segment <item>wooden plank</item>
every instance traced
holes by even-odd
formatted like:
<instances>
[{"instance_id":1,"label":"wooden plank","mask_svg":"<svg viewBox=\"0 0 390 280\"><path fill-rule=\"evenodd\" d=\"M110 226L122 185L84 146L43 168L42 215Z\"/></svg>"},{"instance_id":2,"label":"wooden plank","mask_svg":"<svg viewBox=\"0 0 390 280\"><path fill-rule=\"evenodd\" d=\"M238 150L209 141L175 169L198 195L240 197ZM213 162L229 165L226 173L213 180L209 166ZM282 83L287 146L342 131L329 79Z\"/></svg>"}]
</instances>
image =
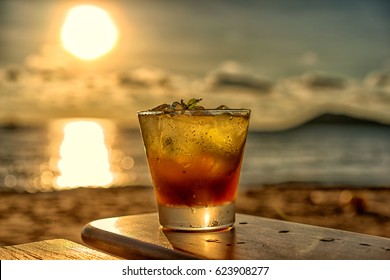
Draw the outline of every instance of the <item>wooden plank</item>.
<instances>
[{"instance_id":1,"label":"wooden plank","mask_svg":"<svg viewBox=\"0 0 390 280\"><path fill-rule=\"evenodd\" d=\"M47 240L29 243L9 246L0 247L0 259L3 260L116 260L120 258L83 246L83 245L64 239L55 239L51 240Z\"/></svg>"},{"instance_id":2,"label":"wooden plank","mask_svg":"<svg viewBox=\"0 0 390 280\"><path fill-rule=\"evenodd\" d=\"M283 221L241 214L237 214L235 227L227 230L212 232L184 232L164 230L159 226L157 213L146 214L111 218L93 221L85 226L82 232L83 241L91 246L125 258L156 259L189 259L193 258L204 259L390 259L390 239L338 230Z\"/></svg>"}]
</instances>

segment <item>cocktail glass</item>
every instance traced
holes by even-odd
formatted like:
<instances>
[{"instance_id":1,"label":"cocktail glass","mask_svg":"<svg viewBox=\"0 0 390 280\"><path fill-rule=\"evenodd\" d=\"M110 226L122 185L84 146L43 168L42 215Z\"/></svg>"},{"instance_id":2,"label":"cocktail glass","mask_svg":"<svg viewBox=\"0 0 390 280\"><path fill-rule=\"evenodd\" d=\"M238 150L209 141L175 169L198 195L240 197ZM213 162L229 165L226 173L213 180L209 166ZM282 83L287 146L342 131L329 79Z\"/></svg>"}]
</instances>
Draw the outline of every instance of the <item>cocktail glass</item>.
<instances>
[{"instance_id":1,"label":"cocktail glass","mask_svg":"<svg viewBox=\"0 0 390 280\"><path fill-rule=\"evenodd\" d=\"M169 229L189 231L200 231L217 230L230 227L235 223L235 203L249 123L250 109L207 109L205 110L181 110L168 112L162 111L138 111L138 117L142 136L157 201L160 224L165 228Z\"/></svg>"}]
</instances>

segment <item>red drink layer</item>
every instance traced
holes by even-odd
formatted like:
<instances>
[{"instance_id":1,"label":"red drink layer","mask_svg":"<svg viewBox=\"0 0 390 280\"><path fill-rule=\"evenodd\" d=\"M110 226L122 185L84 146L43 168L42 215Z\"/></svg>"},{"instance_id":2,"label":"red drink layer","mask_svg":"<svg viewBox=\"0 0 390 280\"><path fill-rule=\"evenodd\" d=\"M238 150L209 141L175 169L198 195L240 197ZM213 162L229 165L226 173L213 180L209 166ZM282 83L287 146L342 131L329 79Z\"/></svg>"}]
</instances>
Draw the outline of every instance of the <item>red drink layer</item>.
<instances>
[{"instance_id":1,"label":"red drink layer","mask_svg":"<svg viewBox=\"0 0 390 280\"><path fill-rule=\"evenodd\" d=\"M235 157L223 158L219 156L207 154L197 155L191 163L184 165L178 161L150 157L149 160L150 169L156 190L157 199L160 204L167 205L183 205L192 207L201 206L212 206L219 205L231 202L235 200L239 178L242 159L242 150Z\"/></svg>"}]
</instances>

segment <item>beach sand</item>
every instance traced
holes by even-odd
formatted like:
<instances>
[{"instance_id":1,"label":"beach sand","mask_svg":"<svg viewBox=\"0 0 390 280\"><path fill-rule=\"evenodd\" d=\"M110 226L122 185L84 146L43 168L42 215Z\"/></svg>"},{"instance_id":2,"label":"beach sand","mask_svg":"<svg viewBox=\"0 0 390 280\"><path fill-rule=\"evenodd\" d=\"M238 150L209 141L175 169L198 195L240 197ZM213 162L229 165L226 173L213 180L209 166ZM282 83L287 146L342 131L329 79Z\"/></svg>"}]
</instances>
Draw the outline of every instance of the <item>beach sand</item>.
<instances>
[{"instance_id":1,"label":"beach sand","mask_svg":"<svg viewBox=\"0 0 390 280\"><path fill-rule=\"evenodd\" d=\"M113 188L83 188L45 193L23 194L4 192L0 192L0 245L11 245L48 239L63 238L82 243L80 235L84 225L93 220L110 217L153 212L157 211L152 187L142 186L130 186ZM241 188L237 200L237 212L321 226L386 237L390 237L390 187L386 188L336 186L326 187L320 185L304 183L287 183L285 184L258 186L251 188Z\"/></svg>"}]
</instances>

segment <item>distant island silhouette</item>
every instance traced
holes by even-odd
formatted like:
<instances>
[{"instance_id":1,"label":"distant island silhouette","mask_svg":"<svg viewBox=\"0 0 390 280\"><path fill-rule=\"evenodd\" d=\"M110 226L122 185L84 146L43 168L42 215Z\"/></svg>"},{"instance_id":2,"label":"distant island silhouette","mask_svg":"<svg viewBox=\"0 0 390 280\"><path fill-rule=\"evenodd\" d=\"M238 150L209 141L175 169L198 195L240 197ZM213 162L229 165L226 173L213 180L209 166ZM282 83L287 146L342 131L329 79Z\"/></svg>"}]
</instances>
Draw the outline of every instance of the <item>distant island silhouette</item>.
<instances>
[{"instance_id":1,"label":"distant island silhouette","mask_svg":"<svg viewBox=\"0 0 390 280\"><path fill-rule=\"evenodd\" d=\"M361 118L358 118L346 115L340 114L325 113L305 122L303 125L318 123L323 124L351 124L351 125L355 124L376 125L389 126L385 124L374 120Z\"/></svg>"}]
</instances>

